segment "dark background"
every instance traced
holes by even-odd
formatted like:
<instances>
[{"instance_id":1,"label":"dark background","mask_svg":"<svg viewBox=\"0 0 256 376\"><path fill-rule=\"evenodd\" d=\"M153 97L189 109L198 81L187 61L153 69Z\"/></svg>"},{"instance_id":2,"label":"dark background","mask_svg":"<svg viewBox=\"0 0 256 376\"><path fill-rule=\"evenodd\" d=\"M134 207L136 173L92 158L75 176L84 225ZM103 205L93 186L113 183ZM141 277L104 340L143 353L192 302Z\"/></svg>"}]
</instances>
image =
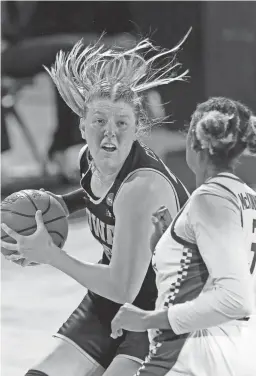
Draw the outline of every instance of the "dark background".
<instances>
[{"instance_id":1,"label":"dark background","mask_svg":"<svg viewBox=\"0 0 256 376\"><path fill-rule=\"evenodd\" d=\"M62 32L78 33L82 31L86 33L107 31L108 35L124 31L143 37L149 36L152 41L161 46L171 48L181 39L192 25L193 30L178 56L183 65L184 69L189 69L189 82L177 83L161 87L159 91L165 104L166 112L173 124L164 127L173 131L182 129L184 122L188 122L197 103L205 100L210 96L227 96L243 102L256 111L256 3L244 1L206 1L146 1L122 2L52 1L47 2L39 1L37 10L23 29L24 36L28 37L32 35L37 37ZM184 150L174 153L170 144L170 151L165 154L166 163L180 176L192 191L194 187L194 177L185 164ZM250 184L256 184L256 167L255 158L244 157L242 166L238 168L238 173ZM16 43L15 28L9 27L9 33L8 37ZM24 9L24 19L31 11L28 5ZM8 1L8 5L11 9L15 2ZM15 10L12 14L15 25ZM2 24L6 21L2 18Z\"/></svg>"}]
</instances>

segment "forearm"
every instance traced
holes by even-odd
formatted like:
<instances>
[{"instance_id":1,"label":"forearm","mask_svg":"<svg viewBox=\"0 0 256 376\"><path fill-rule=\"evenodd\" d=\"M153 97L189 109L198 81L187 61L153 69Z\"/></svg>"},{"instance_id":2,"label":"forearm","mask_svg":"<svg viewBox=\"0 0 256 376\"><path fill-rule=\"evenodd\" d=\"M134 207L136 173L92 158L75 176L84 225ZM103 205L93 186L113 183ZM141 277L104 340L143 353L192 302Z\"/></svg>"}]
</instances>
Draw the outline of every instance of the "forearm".
<instances>
[{"instance_id":1,"label":"forearm","mask_svg":"<svg viewBox=\"0 0 256 376\"><path fill-rule=\"evenodd\" d=\"M201 294L198 298L188 302L168 307L168 316L170 324L176 334L188 333L196 330L210 328L208 327L217 326L236 319L242 318L250 314L250 308L246 302L247 301L246 292L244 292L244 297L242 294L238 294L231 290L230 289L217 288Z\"/></svg>"},{"instance_id":2,"label":"forearm","mask_svg":"<svg viewBox=\"0 0 256 376\"><path fill-rule=\"evenodd\" d=\"M168 317L168 311L167 309L163 309L161 310L149 311L145 311L145 319L144 317L145 325L145 329L171 329L170 323Z\"/></svg>"},{"instance_id":3,"label":"forearm","mask_svg":"<svg viewBox=\"0 0 256 376\"><path fill-rule=\"evenodd\" d=\"M209 194L196 195L192 198L190 208L187 216L189 231L194 234L196 244L202 257L210 276L209 285L208 289L202 292L196 299L169 307L168 312L169 320L173 329L176 334L181 334L220 325L236 319L242 318L250 314L253 299L252 288L252 279L249 273L248 262L246 257L244 237L243 231L241 225L241 214L236 202L233 198L225 198L224 196L209 193Z\"/></svg>"},{"instance_id":4,"label":"forearm","mask_svg":"<svg viewBox=\"0 0 256 376\"><path fill-rule=\"evenodd\" d=\"M213 291L203 294L197 299L182 304L178 304L165 309L145 312L145 316L144 320L146 329L173 329L176 334L181 334L191 332L195 330L208 328L208 327L220 325L228 321L243 317L248 313L242 305L242 303L231 294L228 297L228 293L223 291L217 293L214 289Z\"/></svg>"},{"instance_id":5,"label":"forearm","mask_svg":"<svg viewBox=\"0 0 256 376\"><path fill-rule=\"evenodd\" d=\"M74 191L67 194L61 196L65 203L68 209L69 214L71 214L75 212L86 208L86 203L88 199L85 192L82 188L79 189Z\"/></svg>"},{"instance_id":6,"label":"forearm","mask_svg":"<svg viewBox=\"0 0 256 376\"><path fill-rule=\"evenodd\" d=\"M56 256L49 263L50 265L63 272L75 280L83 286L95 293L108 299L116 302L120 304L125 303L125 298L118 289L118 286L120 286L120 282L113 274L110 267L107 265L89 263L80 261L73 257L69 255L65 252L57 249L56 252Z\"/></svg>"}]
</instances>

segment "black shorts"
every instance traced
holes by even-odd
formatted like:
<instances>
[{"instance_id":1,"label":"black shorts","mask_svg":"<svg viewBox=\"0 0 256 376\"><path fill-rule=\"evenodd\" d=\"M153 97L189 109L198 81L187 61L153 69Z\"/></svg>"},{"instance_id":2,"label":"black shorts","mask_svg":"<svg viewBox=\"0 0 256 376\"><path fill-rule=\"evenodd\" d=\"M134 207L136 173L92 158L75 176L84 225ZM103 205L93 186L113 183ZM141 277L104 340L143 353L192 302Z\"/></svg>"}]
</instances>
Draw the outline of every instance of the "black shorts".
<instances>
[{"instance_id":1,"label":"black shorts","mask_svg":"<svg viewBox=\"0 0 256 376\"><path fill-rule=\"evenodd\" d=\"M148 332L127 332L125 331L123 336L116 339L110 338L111 330L111 321L114 316L113 306L116 306L115 311L117 311L119 307L118 305L105 299L101 298L101 302L95 302L91 297L88 293L77 308L59 330L58 334L66 337L72 341L84 351L88 354L98 363L103 367L107 368L115 357L122 354L131 357L144 361L149 351L149 347ZM109 311L108 304L112 304ZM112 307L112 313L110 316L109 314Z\"/></svg>"}]
</instances>

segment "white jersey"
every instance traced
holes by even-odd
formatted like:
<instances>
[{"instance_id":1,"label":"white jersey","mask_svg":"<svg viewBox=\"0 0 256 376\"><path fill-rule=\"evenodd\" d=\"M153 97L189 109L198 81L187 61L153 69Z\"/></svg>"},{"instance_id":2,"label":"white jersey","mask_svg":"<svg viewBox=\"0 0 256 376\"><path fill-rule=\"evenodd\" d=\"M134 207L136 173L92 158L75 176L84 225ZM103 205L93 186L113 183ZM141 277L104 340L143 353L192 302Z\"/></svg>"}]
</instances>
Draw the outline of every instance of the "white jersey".
<instances>
[{"instance_id":1,"label":"white jersey","mask_svg":"<svg viewBox=\"0 0 256 376\"><path fill-rule=\"evenodd\" d=\"M176 334L188 333L197 330L220 325L229 321L238 319L237 312L234 308L234 302L242 307L245 302L250 302L249 307L240 308L246 317L251 313L256 287L253 294L253 275L256 271L256 192L237 177L230 173L221 173L195 190L185 206L173 221L157 245L153 258L153 265L156 270L156 280L158 291L158 297L156 303L156 309L168 308L168 315L171 326Z\"/></svg>"}]
</instances>

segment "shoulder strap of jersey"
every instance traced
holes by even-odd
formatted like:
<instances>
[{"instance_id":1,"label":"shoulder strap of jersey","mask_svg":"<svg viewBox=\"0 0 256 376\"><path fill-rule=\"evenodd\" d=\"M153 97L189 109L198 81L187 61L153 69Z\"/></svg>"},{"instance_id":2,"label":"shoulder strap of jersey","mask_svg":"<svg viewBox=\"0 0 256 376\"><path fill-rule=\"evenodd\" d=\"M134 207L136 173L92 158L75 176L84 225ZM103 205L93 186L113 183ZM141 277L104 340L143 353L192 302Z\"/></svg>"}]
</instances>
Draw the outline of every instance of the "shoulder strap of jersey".
<instances>
[{"instance_id":1,"label":"shoulder strap of jersey","mask_svg":"<svg viewBox=\"0 0 256 376\"><path fill-rule=\"evenodd\" d=\"M226 179L226 176L219 176L219 175L211 179L202 185L205 187L209 187L211 189L208 193L212 194L213 193L218 195L224 198L229 200L240 212L242 215L241 208L241 207L236 191L232 190L232 180L230 179ZM240 184L240 179L236 181ZM213 189L213 192L210 191ZM234 178L233 181L235 180Z\"/></svg>"}]
</instances>

